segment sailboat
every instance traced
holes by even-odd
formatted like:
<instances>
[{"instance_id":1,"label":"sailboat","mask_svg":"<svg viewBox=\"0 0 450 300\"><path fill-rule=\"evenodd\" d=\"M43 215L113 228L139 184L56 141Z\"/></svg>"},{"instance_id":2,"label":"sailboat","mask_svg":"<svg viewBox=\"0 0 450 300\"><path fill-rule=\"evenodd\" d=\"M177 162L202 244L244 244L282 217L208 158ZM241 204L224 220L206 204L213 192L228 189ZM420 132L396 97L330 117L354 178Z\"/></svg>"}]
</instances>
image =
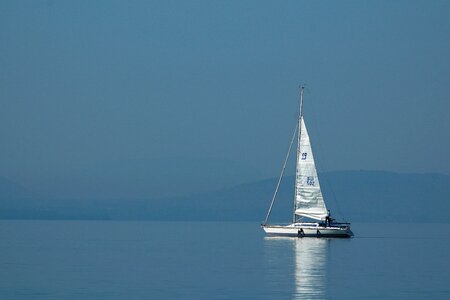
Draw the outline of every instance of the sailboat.
<instances>
[{"instance_id":1,"label":"sailboat","mask_svg":"<svg viewBox=\"0 0 450 300\"><path fill-rule=\"evenodd\" d=\"M303 115L303 104L304 86L301 86L300 95L300 105L298 121L292 137L286 158L267 214L265 220L261 225L266 234L270 236L318 237L349 237L353 236L349 223L341 223L335 222L326 206L321 190L317 173L310 140L305 123ZM268 223L271 212L286 166L293 143L297 134L297 153L293 213L292 223L284 225L273 225Z\"/></svg>"}]
</instances>

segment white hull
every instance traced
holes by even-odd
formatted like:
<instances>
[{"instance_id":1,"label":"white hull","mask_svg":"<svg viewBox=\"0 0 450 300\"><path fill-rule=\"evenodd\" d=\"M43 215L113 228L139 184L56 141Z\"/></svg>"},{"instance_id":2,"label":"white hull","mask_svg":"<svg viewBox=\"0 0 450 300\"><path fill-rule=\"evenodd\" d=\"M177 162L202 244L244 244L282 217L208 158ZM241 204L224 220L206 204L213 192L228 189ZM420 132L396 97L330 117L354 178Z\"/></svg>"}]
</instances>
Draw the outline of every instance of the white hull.
<instances>
[{"instance_id":1,"label":"white hull","mask_svg":"<svg viewBox=\"0 0 450 300\"><path fill-rule=\"evenodd\" d=\"M322 224L316 223L293 223L285 226L281 225L262 225L263 230L265 231L268 236L279 236L302 237L344 237L344 238L353 236L352 232L349 225L333 224L326 226Z\"/></svg>"}]
</instances>

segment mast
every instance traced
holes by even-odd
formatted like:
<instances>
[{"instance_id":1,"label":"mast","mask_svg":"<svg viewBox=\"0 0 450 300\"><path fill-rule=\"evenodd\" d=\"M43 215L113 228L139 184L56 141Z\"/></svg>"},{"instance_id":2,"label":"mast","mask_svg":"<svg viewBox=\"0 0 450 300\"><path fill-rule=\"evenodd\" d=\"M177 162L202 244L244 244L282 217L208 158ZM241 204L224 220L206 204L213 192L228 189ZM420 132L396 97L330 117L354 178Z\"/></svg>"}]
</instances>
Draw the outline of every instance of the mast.
<instances>
[{"instance_id":1,"label":"mast","mask_svg":"<svg viewBox=\"0 0 450 300\"><path fill-rule=\"evenodd\" d=\"M298 167L298 163L300 155L300 148L301 128L301 122L303 114L303 101L304 89L304 85L300 85L300 94L299 109L298 128L297 147L296 168L296 176L298 176L298 171L299 173ZM295 183L294 190L294 194L293 215L293 223L295 223L297 218L295 212L297 208L296 201L297 187ZM297 179L294 181L297 182Z\"/></svg>"}]
</instances>

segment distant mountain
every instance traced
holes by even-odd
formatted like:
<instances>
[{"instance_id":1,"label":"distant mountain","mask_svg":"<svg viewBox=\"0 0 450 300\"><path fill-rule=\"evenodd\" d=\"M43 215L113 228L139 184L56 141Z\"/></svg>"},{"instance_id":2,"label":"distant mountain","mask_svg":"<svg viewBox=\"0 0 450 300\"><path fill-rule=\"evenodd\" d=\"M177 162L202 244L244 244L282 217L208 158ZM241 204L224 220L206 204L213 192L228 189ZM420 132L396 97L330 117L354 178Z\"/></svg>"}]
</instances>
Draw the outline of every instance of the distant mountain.
<instances>
[{"instance_id":1,"label":"distant mountain","mask_svg":"<svg viewBox=\"0 0 450 300\"><path fill-rule=\"evenodd\" d=\"M36 193L11 180L0 176L0 218L22 218L26 216L40 216L39 211L40 207L42 207L42 201L40 196Z\"/></svg>"},{"instance_id":2,"label":"distant mountain","mask_svg":"<svg viewBox=\"0 0 450 300\"><path fill-rule=\"evenodd\" d=\"M121 219L144 220L245 220L258 222L264 220L276 182L275 178L244 184L209 192L190 195L149 199L145 198L99 199L85 199L63 200L39 199L19 201L5 201L4 195L0 194L0 218L81 219ZM368 221L397 222L450 222L450 176L438 174L403 174L375 171L341 171L320 174L320 181L327 204L335 217L354 222ZM283 181L274 208L271 220L288 222L292 217L293 176L289 176Z\"/></svg>"},{"instance_id":3,"label":"distant mountain","mask_svg":"<svg viewBox=\"0 0 450 300\"><path fill-rule=\"evenodd\" d=\"M439 174L402 174L378 171L347 171L345 172L333 172L324 174L325 181L329 181L341 209L349 219L356 221L402 221L413 222L417 221L440 222L450 222L450 176ZM330 188L326 190L329 197Z\"/></svg>"},{"instance_id":4,"label":"distant mountain","mask_svg":"<svg viewBox=\"0 0 450 300\"><path fill-rule=\"evenodd\" d=\"M0 177L0 195L1 199L21 199L28 198L33 196L33 193L31 192L21 185L15 182L4 177Z\"/></svg>"},{"instance_id":5,"label":"distant mountain","mask_svg":"<svg viewBox=\"0 0 450 300\"><path fill-rule=\"evenodd\" d=\"M412 222L416 221L429 222L450 222L450 176L438 174L401 174L389 172L371 171L341 171L320 174L320 181L327 206L338 219L356 222L366 221L375 222ZM245 220L260 221L264 219L272 197L276 181L271 179L241 185L228 189L200 195L173 199L167 199L166 205L160 205L167 218L180 218L198 220ZM283 181L273 211L271 220L289 222L292 218L294 176L290 176ZM151 215L156 219L159 211L152 211Z\"/></svg>"},{"instance_id":6,"label":"distant mountain","mask_svg":"<svg viewBox=\"0 0 450 300\"><path fill-rule=\"evenodd\" d=\"M259 177L258 171L250 166L237 162L223 159L205 158L180 157L170 159L128 160L110 161L78 168L66 170L60 174L53 174L37 178L32 181L27 182L27 187L49 198L90 200L95 199L137 199L141 198L150 199L167 197L182 196L195 193L202 193L226 187L230 187Z\"/></svg>"}]
</instances>

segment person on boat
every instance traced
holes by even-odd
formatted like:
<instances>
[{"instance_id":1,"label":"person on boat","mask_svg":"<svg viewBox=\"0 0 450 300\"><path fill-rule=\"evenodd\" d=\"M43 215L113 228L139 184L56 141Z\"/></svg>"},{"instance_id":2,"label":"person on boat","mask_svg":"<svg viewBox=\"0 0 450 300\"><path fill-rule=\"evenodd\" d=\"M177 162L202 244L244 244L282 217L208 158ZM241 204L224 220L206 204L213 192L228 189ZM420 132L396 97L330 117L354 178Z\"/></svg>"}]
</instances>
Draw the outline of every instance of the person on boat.
<instances>
[{"instance_id":1,"label":"person on boat","mask_svg":"<svg viewBox=\"0 0 450 300\"><path fill-rule=\"evenodd\" d=\"M331 224L331 220L332 220L330 216L330 210L328 210L327 217L326 215L325 220L326 226L330 226Z\"/></svg>"}]
</instances>

